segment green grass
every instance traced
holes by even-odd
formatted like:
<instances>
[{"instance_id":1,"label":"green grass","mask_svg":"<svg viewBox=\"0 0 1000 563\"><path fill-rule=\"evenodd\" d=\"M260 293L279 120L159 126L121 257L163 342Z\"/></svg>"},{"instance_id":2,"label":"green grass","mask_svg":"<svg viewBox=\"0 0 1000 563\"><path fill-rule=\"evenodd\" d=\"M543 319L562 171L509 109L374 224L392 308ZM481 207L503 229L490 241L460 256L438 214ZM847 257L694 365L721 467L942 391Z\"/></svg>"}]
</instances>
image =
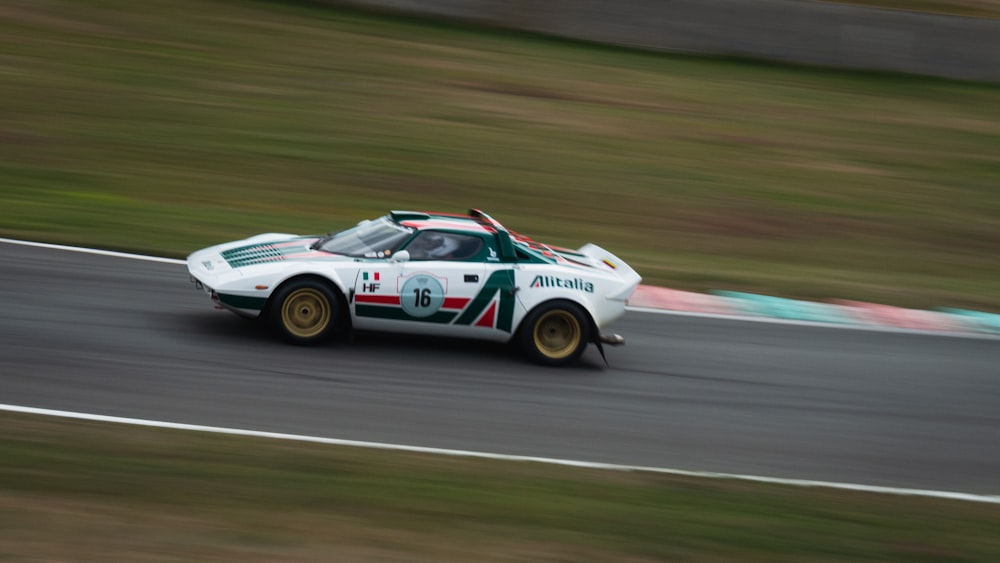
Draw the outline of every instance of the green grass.
<instances>
[{"instance_id":1,"label":"green grass","mask_svg":"<svg viewBox=\"0 0 1000 563\"><path fill-rule=\"evenodd\" d=\"M504 462L389 452L116 425L5 413L0 421L0 560L23 561L279 561L735 561L996 561L1000 554L1000 513L995 505L637 473L576 469L524 462Z\"/></svg>"},{"instance_id":2,"label":"green grass","mask_svg":"<svg viewBox=\"0 0 1000 563\"><path fill-rule=\"evenodd\" d=\"M1000 260L1000 86L904 76L840 72L670 56L382 17L297 3L231 1L13 0L0 7L0 235L180 257L201 246L267 231L312 233L341 228L393 208L484 209L511 227L546 242L574 247L594 241L628 259L649 283L693 290L725 289L813 299L847 298L921 307L948 306L1000 311Z\"/></svg>"},{"instance_id":3,"label":"green grass","mask_svg":"<svg viewBox=\"0 0 1000 563\"><path fill-rule=\"evenodd\" d=\"M912 11L917 12L959 16L987 18L1000 18L1000 3L996 0L822 0L827 2L861 5L866 7Z\"/></svg>"}]
</instances>

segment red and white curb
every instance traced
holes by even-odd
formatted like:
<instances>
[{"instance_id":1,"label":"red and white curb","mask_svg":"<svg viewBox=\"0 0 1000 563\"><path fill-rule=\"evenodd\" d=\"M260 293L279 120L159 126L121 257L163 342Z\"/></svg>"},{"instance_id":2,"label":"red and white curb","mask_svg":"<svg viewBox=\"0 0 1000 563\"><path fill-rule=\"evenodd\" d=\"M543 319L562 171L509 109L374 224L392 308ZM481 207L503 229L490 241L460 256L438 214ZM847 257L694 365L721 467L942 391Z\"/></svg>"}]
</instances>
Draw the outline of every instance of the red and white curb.
<instances>
[{"instance_id":1,"label":"red and white curb","mask_svg":"<svg viewBox=\"0 0 1000 563\"><path fill-rule=\"evenodd\" d=\"M629 305L632 310L717 317L801 325L935 334L989 338L1000 338L1000 314L958 309L944 309L937 311L910 309L857 301L835 300L829 303L796 300L769 296L727 291L717 291L707 294L644 285L640 285L629 299Z\"/></svg>"}]
</instances>

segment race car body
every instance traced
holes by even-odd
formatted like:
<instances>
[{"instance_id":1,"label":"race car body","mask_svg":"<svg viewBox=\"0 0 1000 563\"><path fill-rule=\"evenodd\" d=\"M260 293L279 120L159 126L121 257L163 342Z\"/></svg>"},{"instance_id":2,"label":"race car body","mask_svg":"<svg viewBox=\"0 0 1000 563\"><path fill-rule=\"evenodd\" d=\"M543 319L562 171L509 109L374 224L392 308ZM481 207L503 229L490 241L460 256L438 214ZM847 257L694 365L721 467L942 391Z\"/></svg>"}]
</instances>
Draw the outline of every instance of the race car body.
<instances>
[{"instance_id":1,"label":"race car body","mask_svg":"<svg viewBox=\"0 0 1000 563\"><path fill-rule=\"evenodd\" d=\"M589 342L621 343L620 336L601 336L600 331L624 314L626 301L642 278L622 260L592 243L575 250L550 247L512 232L481 211L471 210L468 215L399 211L323 237L270 233L193 252L186 261L193 282L223 307L247 317L263 316L283 338L293 343L310 344L324 340L332 334L355 329L427 334L505 341L516 339L532 359L547 365L564 365L577 360Z\"/></svg>"}]
</instances>

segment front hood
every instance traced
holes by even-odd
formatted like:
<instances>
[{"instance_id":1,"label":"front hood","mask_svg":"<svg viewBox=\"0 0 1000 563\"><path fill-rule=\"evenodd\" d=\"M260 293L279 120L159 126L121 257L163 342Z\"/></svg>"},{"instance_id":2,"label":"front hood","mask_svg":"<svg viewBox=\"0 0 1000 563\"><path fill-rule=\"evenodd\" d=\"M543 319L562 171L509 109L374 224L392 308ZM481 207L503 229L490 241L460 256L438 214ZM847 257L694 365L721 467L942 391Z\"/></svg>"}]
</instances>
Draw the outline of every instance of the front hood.
<instances>
[{"instance_id":1,"label":"front hood","mask_svg":"<svg viewBox=\"0 0 1000 563\"><path fill-rule=\"evenodd\" d=\"M313 250L309 247L319 238L312 236L305 236L276 233L268 233L237 241L220 244L194 252L187 259L188 267L191 274L206 283L219 284L247 275L246 270L263 268L270 270L282 265L302 261L348 261L350 257Z\"/></svg>"},{"instance_id":2,"label":"front hood","mask_svg":"<svg viewBox=\"0 0 1000 563\"><path fill-rule=\"evenodd\" d=\"M336 255L311 249L311 245L317 241L317 237L296 237L260 235L240 242L228 244L219 249L219 255L231 268L235 269L247 266L291 260L305 260L330 258Z\"/></svg>"}]
</instances>

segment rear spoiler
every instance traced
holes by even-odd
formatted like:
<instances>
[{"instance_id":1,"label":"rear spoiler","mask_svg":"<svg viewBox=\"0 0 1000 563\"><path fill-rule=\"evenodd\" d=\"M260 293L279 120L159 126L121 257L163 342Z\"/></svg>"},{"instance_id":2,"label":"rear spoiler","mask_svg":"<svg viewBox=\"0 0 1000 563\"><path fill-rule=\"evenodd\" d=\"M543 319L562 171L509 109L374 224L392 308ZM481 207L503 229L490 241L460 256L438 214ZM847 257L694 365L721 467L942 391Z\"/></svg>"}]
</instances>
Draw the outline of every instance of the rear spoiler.
<instances>
[{"instance_id":1,"label":"rear spoiler","mask_svg":"<svg viewBox=\"0 0 1000 563\"><path fill-rule=\"evenodd\" d=\"M611 272L617 276L625 285L622 291L608 297L614 300L626 300L642 280L641 276L624 261L613 254L594 244L587 244L577 250L577 252L593 260L591 265L596 268Z\"/></svg>"}]
</instances>

